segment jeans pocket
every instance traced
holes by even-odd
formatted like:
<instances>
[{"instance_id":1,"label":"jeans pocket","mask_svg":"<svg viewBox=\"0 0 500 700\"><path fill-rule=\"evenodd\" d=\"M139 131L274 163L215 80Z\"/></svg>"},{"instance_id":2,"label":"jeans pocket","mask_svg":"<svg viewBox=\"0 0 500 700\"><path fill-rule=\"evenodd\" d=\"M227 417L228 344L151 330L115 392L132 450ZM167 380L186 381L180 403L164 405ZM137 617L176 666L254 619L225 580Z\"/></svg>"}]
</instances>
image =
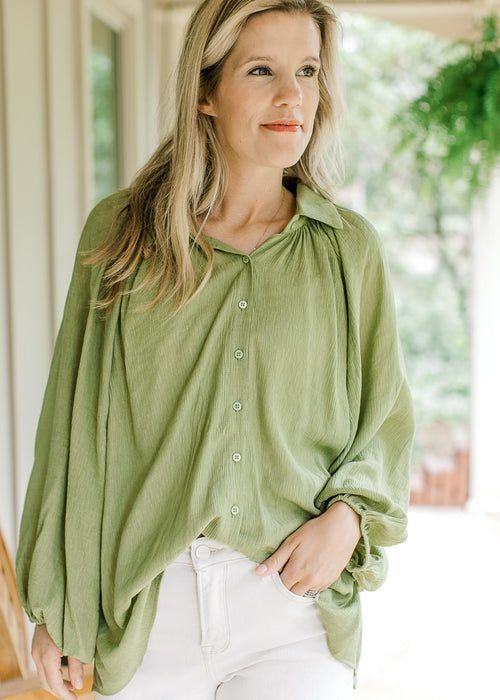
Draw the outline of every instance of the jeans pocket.
<instances>
[{"instance_id":1,"label":"jeans pocket","mask_svg":"<svg viewBox=\"0 0 500 700\"><path fill-rule=\"evenodd\" d=\"M274 572L271 577L275 584L275 586L280 593L289 599L294 601L300 604L306 605L310 605L314 603L315 599L314 597L304 596L299 595L294 593L286 587L281 578L279 572Z\"/></svg>"}]
</instances>

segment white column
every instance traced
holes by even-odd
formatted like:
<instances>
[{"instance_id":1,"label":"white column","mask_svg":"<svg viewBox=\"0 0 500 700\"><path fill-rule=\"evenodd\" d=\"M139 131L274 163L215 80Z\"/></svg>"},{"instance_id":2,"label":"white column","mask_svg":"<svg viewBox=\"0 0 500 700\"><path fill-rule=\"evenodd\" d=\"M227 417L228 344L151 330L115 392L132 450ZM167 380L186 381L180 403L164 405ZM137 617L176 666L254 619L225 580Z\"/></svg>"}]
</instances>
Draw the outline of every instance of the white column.
<instances>
[{"instance_id":1,"label":"white column","mask_svg":"<svg viewBox=\"0 0 500 700\"><path fill-rule=\"evenodd\" d=\"M473 296L471 310L472 334L472 357L471 372L472 398L471 421L471 475L469 508L485 512L500 512L500 461L498 441L500 436L498 402L500 395L500 172L498 172L484 201L477 206L473 218Z\"/></svg>"},{"instance_id":2,"label":"white column","mask_svg":"<svg viewBox=\"0 0 500 700\"><path fill-rule=\"evenodd\" d=\"M81 56L78 6L74 0L45 0L47 55L48 162L50 176L50 222L52 283L54 327L55 332L61 320L78 240L85 216L84 163L84 127L82 88L82 73L87 67Z\"/></svg>"}]
</instances>

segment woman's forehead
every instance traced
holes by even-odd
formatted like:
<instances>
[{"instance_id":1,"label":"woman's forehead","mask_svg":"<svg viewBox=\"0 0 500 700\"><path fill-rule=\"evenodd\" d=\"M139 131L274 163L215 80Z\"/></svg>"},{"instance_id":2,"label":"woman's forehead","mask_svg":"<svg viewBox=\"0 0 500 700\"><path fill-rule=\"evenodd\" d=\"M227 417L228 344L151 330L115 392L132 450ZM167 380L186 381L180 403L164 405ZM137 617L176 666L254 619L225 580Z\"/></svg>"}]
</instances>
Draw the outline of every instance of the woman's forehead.
<instances>
[{"instance_id":1,"label":"woman's forehead","mask_svg":"<svg viewBox=\"0 0 500 700\"><path fill-rule=\"evenodd\" d=\"M242 61L259 60L278 61L283 56L282 51L285 46L293 50L294 54L301 55L304 59L319 60L321 41L320 31L316 23L310 15L305 13L287 13L279 11L260 12L251 16L236 41L232 51L232 62L240 65Z\"/></svg>"}]
</instances>

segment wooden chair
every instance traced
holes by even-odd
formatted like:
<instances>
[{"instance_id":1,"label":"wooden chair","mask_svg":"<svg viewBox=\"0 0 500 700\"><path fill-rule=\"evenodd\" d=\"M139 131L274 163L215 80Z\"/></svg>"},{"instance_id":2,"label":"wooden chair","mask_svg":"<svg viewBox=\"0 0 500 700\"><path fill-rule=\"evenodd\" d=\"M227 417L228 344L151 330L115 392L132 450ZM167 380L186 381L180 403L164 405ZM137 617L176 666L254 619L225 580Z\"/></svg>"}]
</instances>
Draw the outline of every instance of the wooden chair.
<instances>
[{"instance_id":1,"label":"wooden chair","mask_svg":"<svg viewBox=\"0 0 500 700\"><path fill-rule=\"evenodd\" d=\"M0 698L15 700L49 700L54 697L49 693L41 688L37 675L29 671L24 611L18 598L14 568L0 531ZM77 691L77 695L84 700L92 700L95 695L91 692L92 682L92 666L85 666L84 687L82 691Z\"/></svg>"}]
</instances>

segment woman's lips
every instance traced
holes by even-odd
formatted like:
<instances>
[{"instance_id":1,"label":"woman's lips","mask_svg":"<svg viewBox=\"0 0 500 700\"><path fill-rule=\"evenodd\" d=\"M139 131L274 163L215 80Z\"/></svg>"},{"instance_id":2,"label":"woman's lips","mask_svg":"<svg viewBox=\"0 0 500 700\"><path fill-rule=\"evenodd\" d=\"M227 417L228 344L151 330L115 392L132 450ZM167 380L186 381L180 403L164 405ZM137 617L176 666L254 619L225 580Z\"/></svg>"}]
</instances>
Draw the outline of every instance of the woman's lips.
<instances>
[{"instance_id":1,"label":"woman's lips","mask_svg":"<svg viewBox=\"0 0 500 700\"><path fill-rule=\"evenodd\" d=\"M269 123L271 124L263 124L264 128L277 132L285 132L296 133L301 130L301 125L289 124Z\"/></svg>"}]
</instances>

